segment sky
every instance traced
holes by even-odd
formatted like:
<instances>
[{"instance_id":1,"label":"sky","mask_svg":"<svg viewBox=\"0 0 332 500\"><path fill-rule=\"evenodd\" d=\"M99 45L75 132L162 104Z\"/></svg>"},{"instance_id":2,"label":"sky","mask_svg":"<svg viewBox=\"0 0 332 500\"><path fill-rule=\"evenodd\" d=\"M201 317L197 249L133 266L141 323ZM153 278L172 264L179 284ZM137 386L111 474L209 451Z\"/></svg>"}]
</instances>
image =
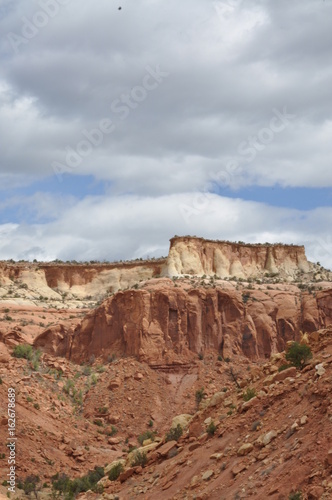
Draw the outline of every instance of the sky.
<instances>
[{"instance_id":1,"label":"sky","mask_svg":"<svg viewBox=\"0 0 332 500\"><path fill-rule=\"evenodd\" d=\"M332 139L332 38L331 34L332 0L181 0L97 0L0 0L0 259L53 260L120 260L167 255L170 238L176 234L235 241L304 244L310 260L332 269Z\"/></svg>"}]
</instances>

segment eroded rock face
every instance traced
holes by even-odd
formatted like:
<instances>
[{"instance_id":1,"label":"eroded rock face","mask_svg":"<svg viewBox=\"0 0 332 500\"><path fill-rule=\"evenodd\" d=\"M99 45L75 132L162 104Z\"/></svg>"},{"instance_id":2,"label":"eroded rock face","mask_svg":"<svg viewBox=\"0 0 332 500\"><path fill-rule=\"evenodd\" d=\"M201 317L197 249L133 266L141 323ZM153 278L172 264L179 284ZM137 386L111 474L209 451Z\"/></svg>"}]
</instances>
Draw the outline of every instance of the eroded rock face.
<instances>
[{"instance_id":1,"label":"eroded rock face","mask_svg":"<svg viewBox=\"0 0 332 500\"><path fill-rule=\"evenodd\" d=\"M186 274L193 275L217 275L222 278L232 276L244 278L261 276L265 273L280 274L284 276L294 277L298 271L309 272L313 266L307 260L304 247L302 246L275 244L276 245L245 244L213 241L192 237L177 237L171 239L171 244L167 262L167 271L169 276L174 276Z\"/></svg>"},{"instance_id":2,"label":"eroded rock face","mask_svg":"<svg viewBox=\"0 0 332 500\"><path fill-rule=\"evenodd\" d=\"M238 354L243 354L251 359L267 358L272 354L285 349L288 340L300 340L300 331L312 332L331 323L330 306L332 302L332 291L317 292L316 297L307 293L301 294L292 286L290 291L264 290L251 290L247 292L218 288L191 288L175 287L171 280L161 279L149 289L133 290L118 293L108 299L97 309L88 314L74 332L63 335L63 332L49 330L36 339L35 346L51 345L54 354L64 355L77 363L88 359L91 355L107 357L113 353L124 356L134 356L152 366L161 366L187 363L191 360L211 349L216 351L226 358Z\"/></svg>"}]
</instances>

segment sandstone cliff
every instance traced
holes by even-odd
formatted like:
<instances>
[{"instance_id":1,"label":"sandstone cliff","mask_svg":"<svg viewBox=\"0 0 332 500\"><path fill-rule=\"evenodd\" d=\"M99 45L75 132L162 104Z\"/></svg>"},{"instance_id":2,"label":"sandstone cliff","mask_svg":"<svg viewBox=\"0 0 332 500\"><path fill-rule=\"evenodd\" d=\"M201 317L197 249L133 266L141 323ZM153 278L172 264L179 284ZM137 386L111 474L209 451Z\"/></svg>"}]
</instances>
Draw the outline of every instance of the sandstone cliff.
<instances>
[{"instance_id":1,"label":"sandstone cliff","mask_svg":"<svg viewBox=\"0 0 332 500\"><path fill-rule=\"evenodd\" d=\"M147 280L162 273L166 262L165 258L151 261L136 261L110 264L104 263L97 264L79 263L46 263L34 264L26 262L22 263L16 263L0 262L0 298L6 298L12 302L29 305L34 303L41 296L45 297L56 306L58 301L63 301L63 296L67 297L67 302L72 298L71 306L75 306L73 300L83 300L88 298L96 300L104 298L106 294L130 287L142 280Z\"/></svg>"},{"instance_id":2,"label":"sandstone cliff","mask_svg":"<svg viewBox=\"0 0 332 500\"><path fill-rule=\"evenodd\" d=\"M203 355L211 349L226 358L241 354L253 360L268 357L273 353L284 350L287 340L300 339L300 331L312 332L328 325L332 322L332 290L321 291L314 295L307 292L302 293L297 287L290 286L283 291L275 289L236 290L222 286L191 288L185 284L179 285L166 278L153 281L140 290L130 290L118 293L104 302L101 306L87 315L74 331L55 331L50 329L37 338L34 344L38 347L47 347L47 352L57 355L63 355L75 362L87 361L91 355L106 357L114 353L119 356L133 356L153 366L160 367L187 363L198 355Z\"/></svg>"},{"instance_id":3,"label":"sandstone cliff","mask_svg":"<svg viewBox=\"0 0 332 500\"><path fill-rule=\"evenodd\" d=\"M307 273L314 268L307 260L303 246L277 244L271 245L235 243L220 241L212 241L194 237L176 237L171 239L170 249L167 261L167 272L168 276L189 275L216 275L222 278L234 276L243 278L254 277L258 278L266 273L273 274L280 274L284 277L294 278L298 272Z\"/></svg>"}]
</instances>

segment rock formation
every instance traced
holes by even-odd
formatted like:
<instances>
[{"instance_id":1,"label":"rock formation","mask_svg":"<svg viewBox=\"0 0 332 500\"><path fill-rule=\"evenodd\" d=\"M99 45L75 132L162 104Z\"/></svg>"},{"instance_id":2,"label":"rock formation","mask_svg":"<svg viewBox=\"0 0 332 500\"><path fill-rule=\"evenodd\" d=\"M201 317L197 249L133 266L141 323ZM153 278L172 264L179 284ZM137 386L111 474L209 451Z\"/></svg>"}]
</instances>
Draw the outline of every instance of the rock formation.
<instances>
[{"instance_id":1,"label":"rock formation","mask_svg":"<svg viewBox=\"0 0 332 500\"><path fill-rule=\"evenodd\" d=\"M169 276L187 275L216 275L222 278L234 276L239 278L260 277L266 273L273 274L280 274L284 277L294 278L298 272L307 273L312 269L312 265L307 261L304 246L275 244L271 245L235 243L220 241L214 241L193 237L176 237L171 239L170 249L167 261L167 272Z\"/></svg>"},{"instance_id":2,"label":"rock formation","mask_svg":"<svg viewBox=\"0 0 332 500\"><path fill-rule=\"evenodd\" d=\"M207 288L188 288L184 285L176 286L170 279L159 279L140 290L131 290L120 292L103 302L101 306L87 315L74 331L70 331L65 335L51 328L36 339L35 346L43 348L46 344L53 354L65 356L75 362L89 359L90 355L106 357L114 353L123 356L133 356L151 366L162 367L188 363L194 356L203 355L210 350L216 351L225 358L240 354L252 359L268 358L271 354L284 350L288 340L300 339L300 331L312 332L331 324L332 290L317 292L316 296L307 292L301 293L297 287L291 286L283 291L263 289L259 290L244 289L239 291L218 286Z\"/></svg>"},{"instance_id":3,"label":"rock formation","mask_svg":"<svg viewBox=\"0 0 332 500\"><path fill-rule=\"evenodd\" d=\"M52 301L54 307L66 294L67 300L72 299L71 306L78 307L73 301L101 300L108 294L129 288L143 281L161 276L168 277L189 275L194 276L216 276L223 278L257 279L267 275L277 276L290 282L295 280L298 276L316 275L317 279L330 279L330 273L307 261L303 246L275 244L248 244L206 240L195 237L175 237L170 240L170 248L168 257L147 261L130 261L114 263L80 263L70 262L30 263L0 262L0 298L6 295L10 287L13 303L32 305L40 295Z\"/></svg>"}]
</instances>

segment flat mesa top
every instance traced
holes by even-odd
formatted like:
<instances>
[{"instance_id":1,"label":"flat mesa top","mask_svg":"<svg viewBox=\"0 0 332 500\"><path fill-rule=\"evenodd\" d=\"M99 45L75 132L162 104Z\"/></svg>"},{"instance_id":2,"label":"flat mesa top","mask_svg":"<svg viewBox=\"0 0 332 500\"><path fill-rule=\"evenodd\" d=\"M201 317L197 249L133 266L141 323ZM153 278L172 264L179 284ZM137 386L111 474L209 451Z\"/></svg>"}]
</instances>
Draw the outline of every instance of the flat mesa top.
<instances>
[{"instance_id":1,"label":"flat mesa top","mask_svg":"<svg viewBox=\"0 0 332 500\"><path fill-rule=\"evenodd\" d=\"M234 246L239 246L252 248L263 247L275 247L296 248L303 249L304 245L287 244L282 242L274 243L264 242L266 243L246 243L242 241L217 240L207 239L201 237L193 236L178 236L176 235L170 239L170 242L173 243L177 241L185 241L194 240L206 243L222 244Z\"/></svg>"}]
</instances>

